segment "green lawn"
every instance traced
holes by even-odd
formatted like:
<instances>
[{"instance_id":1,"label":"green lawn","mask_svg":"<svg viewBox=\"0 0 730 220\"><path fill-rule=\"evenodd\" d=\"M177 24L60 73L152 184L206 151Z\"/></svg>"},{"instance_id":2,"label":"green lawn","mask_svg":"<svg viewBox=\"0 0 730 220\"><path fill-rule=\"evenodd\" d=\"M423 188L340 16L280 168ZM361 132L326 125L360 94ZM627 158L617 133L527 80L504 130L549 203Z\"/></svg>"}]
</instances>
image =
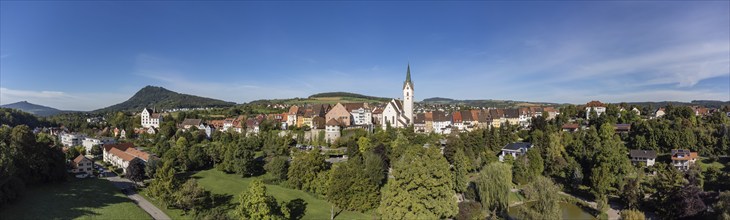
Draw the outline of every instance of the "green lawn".
<instances>
[{"instance_id":1,"label":"green lawn","mask_svg":"<svg viewBox=\"0 0 730 220\"><path fill-rule=\"evenodd\" d=\"M227 174L217 170L213 169L195 173L192 178L196 178L199 184L215 194L223 194L233 196L230 203L237 203L237 199L239 194L248 188L248 186L253 179L262 177L242 178L239 175ZM307 203L305 215L302 219L329 219L331 205L326 201L318 198L310 194L300 190L296 190L275 185L267 185L267 192L279 201L290 201L296 199L302 199ZM337 219L372 219L372 216L356 212L344 211L337 216Z\"/></svg>"},{"instance_id":2,"label":"green lawn","mask_svg":"<svg viewBox=\"0 0 730 220\"><path fill-rule=\"evenodd\" d=\"M227 205L229 209L229 213L232 215L233 210L238 202L238 195L243 191L247 190L248 186L253 179L265 178L264 176L244 178L234 174L229 174L213 169L209 170L201 171L191 176L191 178L195 178L201 186L215 194L219 194L230 197L230 199ZM306 210L303 219L329 219L331 206L327 201L318 198L306 192L275 185L266 184L268 194L274 196L279 201L290 201L296 199L303 199L306 203ZM141 193L146 198L173 219L193 219L192 214L183 216L183 212L178 209L167 209L160 202ZM369 215L357 212L343 211L335 219L372 219L373 217Z\"/></svg>"},{"instance_id":3,"label":"green lawn","mask_svg":"<svg viewBox=\"0 0 730 220\"><path fill-rule=\"evenodd\" d=\"M0 219L152 219L149 215L136 205L133 201L122 194L119 189L115 187L109 182L103 179L88 179L78 180L74 179L67 182L43 185L35 187L29 187L21 198L14 203L0 209Z\"/></svg>"},{"instance_id":4,"label":"green lawn","mask_svg":"<svg viewBox=\"0 0 730 220\"><path fill-rule=\"evenodd\" d=\"M700 158L698 161L698 163L703 171L706 171L708 167L716 167L720 169L720 170L724 170L725 166L723 163L716 161L710 163L710 159L706 158Z\"/></svg>"}]
</instances>

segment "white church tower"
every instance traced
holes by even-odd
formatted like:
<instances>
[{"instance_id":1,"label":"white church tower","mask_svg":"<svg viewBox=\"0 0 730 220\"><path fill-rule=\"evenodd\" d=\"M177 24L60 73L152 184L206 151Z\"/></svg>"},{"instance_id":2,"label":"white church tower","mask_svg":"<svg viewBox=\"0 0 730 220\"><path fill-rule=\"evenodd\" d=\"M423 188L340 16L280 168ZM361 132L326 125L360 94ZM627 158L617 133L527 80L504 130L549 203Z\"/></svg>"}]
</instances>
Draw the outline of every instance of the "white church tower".
<instances>
[{"instance_id":1,"label":"white church tower","mask_svg":"<svg viewBox=\"0 0 730 220\"><path fill-rule=\"evenodd\" d=\"M414 109L413 111L414 103L414 90L413 83L411 80L410 70L410 66L408 63L406 79L404 82L403 87L403 108L405 119L406 117L408 121L408 125L412 125L413 124L414 116Z\"/></svg>"}]
</instances>

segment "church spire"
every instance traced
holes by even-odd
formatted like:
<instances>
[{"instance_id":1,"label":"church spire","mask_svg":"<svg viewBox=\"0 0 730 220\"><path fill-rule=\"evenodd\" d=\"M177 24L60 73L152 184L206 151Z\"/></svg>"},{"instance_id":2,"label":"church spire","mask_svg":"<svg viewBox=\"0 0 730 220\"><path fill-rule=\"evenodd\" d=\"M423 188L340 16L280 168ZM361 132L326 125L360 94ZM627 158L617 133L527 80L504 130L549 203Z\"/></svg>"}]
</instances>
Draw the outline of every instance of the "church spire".
<instances>
[{"instance_id":1,"label":"church spire","mask_svg":"<svg viewBox=\"0 0 730 220\"><path fill-rule=\"evenodd\" d=\"M406 85L409 84L410 84L410 86L413 90L413 84L411 80L410 68L410 64L408 62L407 70L406 81L405 79L403 87L405 90Z\"/></svg>"},{"instance_id":2,"label":"church spire","mask_svg":"<svg viewBox=\"0 0 730 220\"><path fill-rule=\"evenodd\" d=\"M410 64L408 62L407 71L406 82L411 82L410 68Z\"/></svg>"}]
</instances>

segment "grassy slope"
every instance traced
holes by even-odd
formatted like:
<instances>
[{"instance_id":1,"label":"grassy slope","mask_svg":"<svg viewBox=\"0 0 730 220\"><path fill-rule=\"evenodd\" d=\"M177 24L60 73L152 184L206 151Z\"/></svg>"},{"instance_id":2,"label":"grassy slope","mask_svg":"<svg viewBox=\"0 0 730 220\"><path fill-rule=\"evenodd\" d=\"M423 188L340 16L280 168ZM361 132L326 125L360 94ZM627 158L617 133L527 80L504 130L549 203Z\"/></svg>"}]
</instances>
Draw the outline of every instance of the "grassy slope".
<instances>
[{"instance_id":1,"label":"grassy slope","mask_svg":"<svg viewBox=\"0 0 730 220\"><path fill-rule=\"evenodd\" d=\"M84 180L72 180L68 182L55 184L51 184L28 188L24 196L13 204L7 206L0 210L0 219L152 219L149 215L136 205L133 201L122 194L119 190L106 180L100 179L86 179Z\"/></svg>"},{"instance_id":2,"label":"grassy slope","mask_svg":"<svg viewBox=\"0 0 730 220\"><path fill-rule=\"evenodd\" d=\"M196 173L193 177L197 179L199 184L216 194L225 194L233 196L231 202L236 203L238 199L238 195L243 191L247 189L251 181L256 178L242 178L236 175L228 174L213 169ZM307 204L306 213L303 219L329 219L330 215L330 204L324 200L315 197L303 191L291 189L275 185L266 185L268 194L272 195L279 201L288 201L299 198L304 200ZM371 219L372 217L361 213L344 211L337 216L337 219Z\"/></svg>"}]
</instances>

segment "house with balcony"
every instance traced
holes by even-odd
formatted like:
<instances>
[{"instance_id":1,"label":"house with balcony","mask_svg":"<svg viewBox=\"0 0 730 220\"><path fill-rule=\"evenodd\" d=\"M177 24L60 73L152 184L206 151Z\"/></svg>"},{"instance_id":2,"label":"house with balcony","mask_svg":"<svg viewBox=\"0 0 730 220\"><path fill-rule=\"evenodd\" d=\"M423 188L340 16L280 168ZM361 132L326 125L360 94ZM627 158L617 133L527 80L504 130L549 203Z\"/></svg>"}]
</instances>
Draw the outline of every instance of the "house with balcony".
<instances>
[{"instance_id":1,"label":"house with balcony","mask_svg":"<svg viewBox=\"0 0 730 220\"><path fill-rule=\"evenodd\" d=\"M690 150L686 149L673 149L671 152L671 164L678 169L684 171L688 170L690 166L692 166L696 161L698 157L698 156L697 152L691 152Z\"/></svg>"},{"instance_id":2,"label":"house with balcony","mask_svg":"<svg viewBox=\"0 0 730 220\"><path fill-rule=\"evenodd\" d=\"M647 166L654 166L657 155L656 151L652 150L637 150L631 149L629 155L630 153L630 158L631 162L635 164L639 163L643 163Z\"/></svg>"}]
</instances>

